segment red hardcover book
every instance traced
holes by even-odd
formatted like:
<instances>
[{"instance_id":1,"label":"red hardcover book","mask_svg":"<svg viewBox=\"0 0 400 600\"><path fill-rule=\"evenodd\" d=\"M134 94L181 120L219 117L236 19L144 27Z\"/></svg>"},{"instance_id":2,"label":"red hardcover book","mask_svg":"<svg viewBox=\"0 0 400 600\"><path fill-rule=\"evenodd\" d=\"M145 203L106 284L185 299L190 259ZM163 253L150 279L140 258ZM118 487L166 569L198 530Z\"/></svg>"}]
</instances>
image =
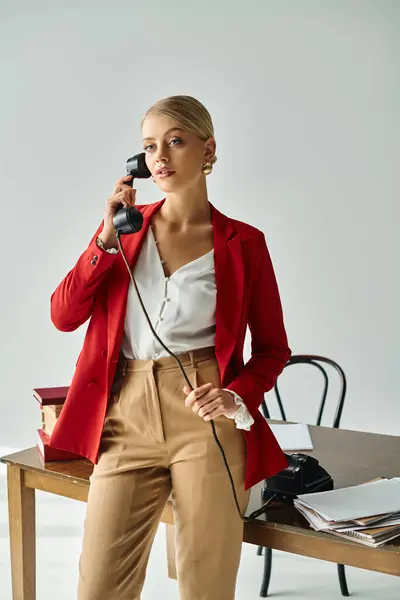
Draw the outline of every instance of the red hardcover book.
<instances>
[{"instance_id":1,"label":"red hardcover book","mask_svg":"<svg viewBox=\"0 0 400 600\"><path fill-rule=\"evenodd\" d=\"M33 389L33 395L41 405L59 405L64 403L70 386L62 386L60 387L55 387L37 388Z\"/></svg>"},{"instance_id":2,"label":"red hardcover book","mask_svg":"<svg viewBox=\"0 0 400 600\"><path fill-rule=\"evenodd\" d=\"M49 445L50 436L41 429L37 429L38 434L38 438L37 447L40 454L44 462L53 461L67 461L80 459L81 461L84 457L83 456L62 450L51 447Z\"/></svg>"}]
</instances>

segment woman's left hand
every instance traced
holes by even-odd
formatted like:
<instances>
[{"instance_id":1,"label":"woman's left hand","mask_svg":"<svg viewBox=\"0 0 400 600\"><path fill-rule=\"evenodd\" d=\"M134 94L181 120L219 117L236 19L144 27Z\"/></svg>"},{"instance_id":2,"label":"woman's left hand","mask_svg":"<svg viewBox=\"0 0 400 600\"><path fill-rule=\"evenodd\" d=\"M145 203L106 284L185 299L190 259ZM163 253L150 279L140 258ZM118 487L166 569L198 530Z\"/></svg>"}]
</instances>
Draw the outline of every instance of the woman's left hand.
<instances>
[{"instance_id":1,"label":"woman's left hand","mask_svg":"<svg viewBox=\"0 0 400 600\"><path fill-rule=\"evenodd\" d=\"M234 396L230 392L214 386L211 382L191 390L189 386L184 386L183 390L187 397L184 404L189 407L206 421L212 420L221 415L229 416L235 413L239 409L234 400Z\"/></svg>"}]
</instances>

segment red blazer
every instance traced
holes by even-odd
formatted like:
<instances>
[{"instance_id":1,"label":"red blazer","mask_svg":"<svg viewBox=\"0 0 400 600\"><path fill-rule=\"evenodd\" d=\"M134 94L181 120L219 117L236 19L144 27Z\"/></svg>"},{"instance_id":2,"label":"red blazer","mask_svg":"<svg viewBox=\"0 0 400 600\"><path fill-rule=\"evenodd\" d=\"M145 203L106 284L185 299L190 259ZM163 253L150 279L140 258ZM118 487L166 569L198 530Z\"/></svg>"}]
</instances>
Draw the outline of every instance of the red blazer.
<instances>
[{"instance_id":1,"label":"red blazer","mask_svg":"<svg viewBox=\"0 0 400 600\"><path fill-rule=\"evenodd\" d=\"M266 392L271 389L291 354L287 341L277 283L263 233L255 227L222 214L210 203L214 236L214 256L217 291L215 352L220 371L222 387L236 391L242 397L255 421L249 431L242 430L246 440L247 454L245 481L246 490L260 481L273 475L286 467L288 463L269 426L258 409ZM99 249L94 241L104 225L102 221L85 252L51 295L51 320L60 331L73 331L90 318L83 346L78 358L75 371L65 403L51 437L50 446L79 454L96 464L108 400L115 373L121 345L130 277L120 253L113 255ZM163 205L164 199L153 204L137 206L144 216L143 227L138 233L124 236L122 243L131 268L135 265L152 216ZM252 340L252 356L244 366L243 349L247 323L250 329Z\"/></svg>"}]
</instances>

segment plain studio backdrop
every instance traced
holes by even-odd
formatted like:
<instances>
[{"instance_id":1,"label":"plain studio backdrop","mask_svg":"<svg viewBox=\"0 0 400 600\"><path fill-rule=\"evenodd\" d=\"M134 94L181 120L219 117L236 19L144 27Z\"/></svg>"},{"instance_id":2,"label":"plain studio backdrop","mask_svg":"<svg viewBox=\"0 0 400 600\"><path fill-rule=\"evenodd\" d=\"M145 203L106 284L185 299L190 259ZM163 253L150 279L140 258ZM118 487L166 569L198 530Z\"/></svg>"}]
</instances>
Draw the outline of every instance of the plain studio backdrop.
<instances>
[{"instance_id":1,"label":"plain studio backdrop","mask_svg":"<svg viewBox=\"0 0 400 600\"><path fill-rule=\"evenodd\" d=\"M59 333L49 320L50 295L87 246L103 215L105 203L116 180L125 174L125 159L142 151L140 117L159 98L177 94L193 95L206 105L214 121L218 161L207 181L210 201L223 213L254 225L265 233L279 284L289 342L293 353L323 354L342 364L348 379L348 392L341 424L344 428L400 435L399 370L399 153L399 2L382 0L304 1L168 1L10 1L0 3L1 84L0 109L1 277L1 345L0 446L15 449L34 446L41 415L31 392L33 387L69 385L87 325L72 333ZM290 418L305 422L315 420L320 378L303 366L286 373L281 385ZM165 197L151 179L135 181L138 204L151 203ZM326 424L331 424L336 390L332 386ZM250 356L250 335L246 339L245 360ZM260 577L262 563L253 556ZM277 415L271 394L271 413Z\"/></svg>"}]
</instances>

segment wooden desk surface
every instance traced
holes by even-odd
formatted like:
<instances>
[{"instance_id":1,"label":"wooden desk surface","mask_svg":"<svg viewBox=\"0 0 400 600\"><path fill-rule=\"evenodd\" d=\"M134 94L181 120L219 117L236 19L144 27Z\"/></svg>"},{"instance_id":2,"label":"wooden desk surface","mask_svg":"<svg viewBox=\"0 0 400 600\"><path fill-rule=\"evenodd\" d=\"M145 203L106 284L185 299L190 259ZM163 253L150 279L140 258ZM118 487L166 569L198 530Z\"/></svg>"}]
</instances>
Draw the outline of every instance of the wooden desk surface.
<instances>
[{"instance_id":1,"label":"wooden desk surface","mask_svg":"<svg viewBox=\"0 0 400 600\"><path fill-rule=\"evenodd\" d=\"M268 523L263 515L254 521L245 524L244 541L255 544L268 545L273 548L329 560L335 562L400 575L400 538L391 541L378 548L372 548L325 533L314 531L305 519L295 508L276 504L268 508ZM378 476L394 477L399 475L400 437L310 425L310 433L315 450L304 452L318 458L319 462L332 476L336 488L358 484ZM21 468L24 472L25 486L40 489L84 501L86 500L90 477L94 465L85 459L66 462L54 462L43 465L37 449L33 447L1 458L1 462ZM252 490L247 515L261 505L261 489L264 483L260 482ZM172 506L169 501L162 519L166 523L173 524Z\"/></svg>"}]
</instances>

